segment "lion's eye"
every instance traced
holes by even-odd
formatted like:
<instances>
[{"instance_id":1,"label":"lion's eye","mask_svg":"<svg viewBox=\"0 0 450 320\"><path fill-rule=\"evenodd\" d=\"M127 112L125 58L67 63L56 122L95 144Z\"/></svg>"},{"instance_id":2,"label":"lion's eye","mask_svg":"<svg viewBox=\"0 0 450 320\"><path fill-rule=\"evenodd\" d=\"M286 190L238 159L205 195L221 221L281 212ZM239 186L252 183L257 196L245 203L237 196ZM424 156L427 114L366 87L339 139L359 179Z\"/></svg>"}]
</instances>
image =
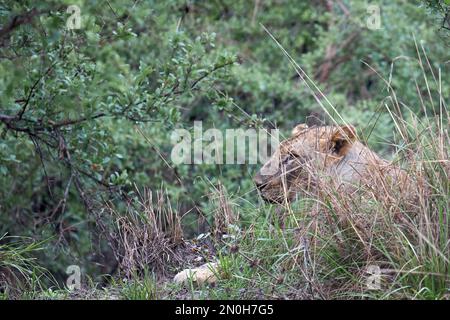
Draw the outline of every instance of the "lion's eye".
<instances>
[{"instance_id":1,"label":"lion's eye","mask_svg":"<svg viewBox=\"0 0 450 320\"><path fill-rule=\"evenodd\" d=\"M287 156L286 155L282 161L282 164L285 165L292 159L292 156L288 156L290 155Z\"/></svg>"},{"instance_id":2,"label":"lion's eye","mask_svg":"<svg viewBox=\"0 0 450 320\"><path fill-rule=\"evenodd\" d=\"M293 153L289 153L287 156L286 154L282 161L282 164L285 165L286 165L293 160L298 159L299 156L297 154Z\"/></svg>"}]
</instances>

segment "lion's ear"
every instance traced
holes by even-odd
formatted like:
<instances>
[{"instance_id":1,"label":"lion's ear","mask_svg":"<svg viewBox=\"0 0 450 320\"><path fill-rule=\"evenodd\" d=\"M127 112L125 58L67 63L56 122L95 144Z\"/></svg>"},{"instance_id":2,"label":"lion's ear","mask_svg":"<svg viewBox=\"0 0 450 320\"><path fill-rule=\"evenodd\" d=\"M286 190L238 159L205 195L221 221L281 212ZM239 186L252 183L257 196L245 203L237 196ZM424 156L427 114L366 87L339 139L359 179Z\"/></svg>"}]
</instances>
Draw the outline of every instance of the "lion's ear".
<instances>
[{"instance_id":1,"label":"lion's ear","mask_svg":"<svg viewBox=\"0 0 450 320\"><path fill-rule=\"evenodd\" d=\"M331 148L333 153L339 156L344 156L348 152L351 145L356 139L356 130L353 126L349 125L344 125L346 126L341 126L336 129L333 133L331 139Z\"/></svg>"},{"instance_id":2,"label":"lion's ear","mask_svg":"<svg viewBox=\"0 0 450 320\"><path fill-rule=\"evenodd\" d=\"M303 123L304 124L298 124L297 127L296 125L292 131L292 136L296 136L297 135L302 131L308 128L308 125Z\"/></svg>"}]
</instances>

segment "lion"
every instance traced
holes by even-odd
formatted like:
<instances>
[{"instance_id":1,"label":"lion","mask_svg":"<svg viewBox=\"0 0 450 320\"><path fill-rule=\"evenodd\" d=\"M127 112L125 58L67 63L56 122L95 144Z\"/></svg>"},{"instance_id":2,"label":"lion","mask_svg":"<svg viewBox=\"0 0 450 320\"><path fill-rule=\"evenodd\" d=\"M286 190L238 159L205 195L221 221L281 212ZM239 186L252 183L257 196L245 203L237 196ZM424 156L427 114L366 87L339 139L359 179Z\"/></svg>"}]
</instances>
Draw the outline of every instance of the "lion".
<instances>
[{"instance_id":1,"label":"lion","mask_svg":"<svg viewBox=\"0 0 450 320\"><path fill-rule=\"evenodd\" d=\"M255 184L263 199L268 202L281 204L291 202L301 194L313 194L319 192L323 186L332 184L339 190L359 188L364 185L373 188L391 187L406 188L412 187L408 177L404 170L379 156L365 145L357 137L356 130L352 125L309 126L305 124L299 124L292 131L292 136L286 140L281 142L278 148L254 177Z\"/></svg>"},{"instance_id":2,"label":"lion","mask_svg":"<svg viewBox=\"0 0 450 320\"><path fill-rule=\"evenodd\" d=\"M357 138L356 130L352 125L310 126L303 124L299 124L292 131L291 137L282 142L274 153L254 177L254 182L262 197L265 201L278 204L291 203L299 194L316 195L331 186L331 190L346 191L357 190L363 187L369 190L370 195L377 194L372 190L382 189L381 196L389 195L395 197L391 191L397 189L408 194L413 185L406 171L394 164L382 158L364 144ZM184 270L177 274L173 280L177 283L187 283L189 279L198 284L206 283L211 284L217 282L218 268L217 264L208 263L198 268Z\"/></svg>"}]
</instances>

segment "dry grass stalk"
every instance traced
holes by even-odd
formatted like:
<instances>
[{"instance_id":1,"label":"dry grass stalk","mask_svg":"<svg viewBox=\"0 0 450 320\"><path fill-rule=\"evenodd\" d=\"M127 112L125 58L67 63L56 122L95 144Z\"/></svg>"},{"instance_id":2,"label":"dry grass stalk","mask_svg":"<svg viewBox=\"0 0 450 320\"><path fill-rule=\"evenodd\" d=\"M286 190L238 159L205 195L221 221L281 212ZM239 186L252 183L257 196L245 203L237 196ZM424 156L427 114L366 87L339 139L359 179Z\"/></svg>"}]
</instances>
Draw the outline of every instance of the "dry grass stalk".
<instances>
[{"instance_id":1,"label":"dry grass stalk","mask_svg":"<svg viewBox=\"0 0 450 320\"><path fill-rule=\"evenodd\" d=\"M175 266L181 263L183 259L178 252L178 247L183 245L183 235L180 218L172 206L169 197L161 190L156 193L156 199L154 199L152 191L146 188L141 192L136 188L137 199L127 207L124 215L120 214L110 203L109 207L111 214L116 218L117 236L117 246L120 253L120 269L128 278L137 273L139 274L148 269L160 272L164 274L169 270L168 266Z\"/></svg>"}]
</instances>

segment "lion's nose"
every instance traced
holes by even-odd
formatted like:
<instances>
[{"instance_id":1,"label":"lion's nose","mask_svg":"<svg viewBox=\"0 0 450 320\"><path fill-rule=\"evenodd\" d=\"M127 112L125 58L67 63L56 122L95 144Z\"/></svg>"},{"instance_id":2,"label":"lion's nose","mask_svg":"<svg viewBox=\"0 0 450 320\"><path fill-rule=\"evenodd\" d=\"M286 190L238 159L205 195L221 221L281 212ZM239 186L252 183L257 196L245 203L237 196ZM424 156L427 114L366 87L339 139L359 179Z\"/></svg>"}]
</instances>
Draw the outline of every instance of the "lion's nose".
<instances>
[{"instance_id":1,"label":"lion's nose","mask_svg":"<svg viewBox=\"0 0 450 320\"><path fill-rule=\"evenodd\" d=\"M264 183L259 182L255 181L255 186L256 184L257 189L261 190L263 188L264 184Z\"/></svg>"},{"instance_id":2,"label":"lion's nose","mask_svg":"<svg viewBox=\"0 0 450 320\"><path fill-rule=\"evenodd\" d=\"M258 173L254 178L254 182L257 188L260 190L266 185L266 183L265 179L263 179L262 175Z\"/></svg>"}]
</instances>

